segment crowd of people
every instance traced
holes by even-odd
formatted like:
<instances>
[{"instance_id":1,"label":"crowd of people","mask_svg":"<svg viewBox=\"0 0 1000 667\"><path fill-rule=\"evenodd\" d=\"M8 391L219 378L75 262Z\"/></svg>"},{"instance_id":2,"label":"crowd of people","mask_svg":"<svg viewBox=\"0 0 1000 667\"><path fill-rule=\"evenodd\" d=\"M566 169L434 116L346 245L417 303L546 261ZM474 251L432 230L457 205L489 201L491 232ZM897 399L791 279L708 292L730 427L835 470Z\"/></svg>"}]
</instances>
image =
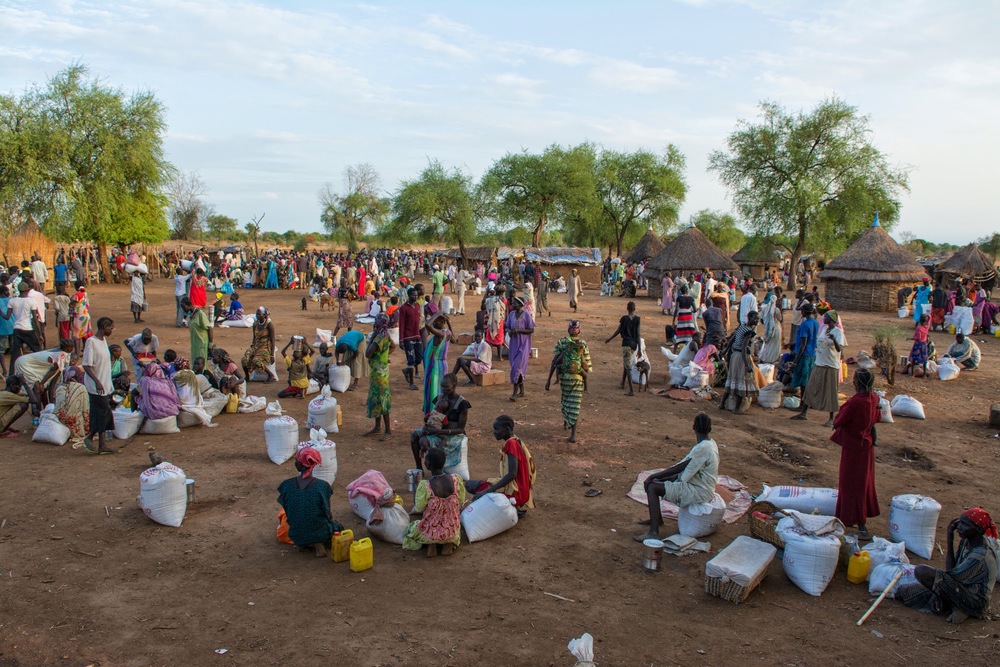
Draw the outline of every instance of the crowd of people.
<instances>
[{"instance_id":1,"label":"crowd of people","mask_svg":"<svg viewBox=\"0 0 1000 667\"><path fill-rule=\"evenodd\" d=\"M445 471L459 464L473 404L459 391L506 361L511 402L523 401L535 330L551 315L550 293L564 293L571 313L577 310L584 291L575 270L566 280L529 261L463 264L432 253L383 250L342 253L275 251L249 258L244 251L166 255L158 260L174 281L175 326L189 328L190 350L163 349L155 332L147 326L115 344L116 323L106 316L92 322L81 250L60 252L52 268L53 288L48 297L49 267L38 257L0 275L0 344L7 381L0 395L0 425L4 436L17 437L16 421L29 410L35 423L48 404L82 449L99 456L117 452L109 440L117 408L141 413L149 421L189 414L195 423L212 428L215 416L247 398L249 381L279 382L278 360L288 373L280 398L302 398L330 383L331 368L347 367L350 392L367 380L366 418L374 424L364 435L391 438L390 356L401 347L405 387L421 393L422 424L410 432L410 445L415 467L428 473L416 489L414 513L418 515L407 530L403 548L447 555L460 543L459 513L465 503L489 493L504 493L523 517L534 505L535 461L508 414L493 420L493 437L500 443L498 476L466 480ZM764 388L778 382L781 393L800 402L793 420L807 420L810 409L825 414L841 456L836 517L869 540L868 520L881 514L875 486L876 425L881 417L875 386L879 373L891 385L897 359L872 348L873 365L853 371L854 395L841 405L840 384L850 376L844 320L814 285L786 298L775 273L760 280L707 270L662 278L660 307L665 318L663 345L671 354L671 385L718 389L719 408L745 414ZM912 606L955 616L983 614L997 571L996 529L986 511L976 508L949 524L946 570L917 569L918 586L900 597ZM647 478L645 485L650 512L644 540L660 536L659 498L683 505L709 502L718 479L719 447L711 437L713 420L703 412L694 419L694 448L683 460ZM311 475L323 456L308 445L295 454L296 477L281 483L279 497L293 543L320 551L341 526L333 517L330 485ZM924 372L935 353L927 338L956 308L971 307L980 330L995 326L996 309L980 286L957 284L951 293L925 283L913 291L915 340L904 372ZM303 289L302 306L337 309L330 342L311 346L300 334L280 339L268 308L262 306L246 316L237 289ZM593 361L579 320L573 319L554 347L545 390L557 379L564 428L574 443ZM620 338L622 363L621 387L629 397L650 384L650 364L636 303L631 300L605 344ZM137 329L148 309L146 258L125 252L114 255L110 264L129 278L130 314ZM608 262L605 277L620 295L632 297L643 284L642 266ZM468 293L476 294L474 335L450 367L449 346L460 341L451 318L465 314ZM248 346L238 361L214 342L214 328L238 323L248 328ZM945 355L967 370L977 369L982 357L976 342L959 332ZM57 326L46 329L46 312L51 304Z\"/></svg>"}]
</instances>

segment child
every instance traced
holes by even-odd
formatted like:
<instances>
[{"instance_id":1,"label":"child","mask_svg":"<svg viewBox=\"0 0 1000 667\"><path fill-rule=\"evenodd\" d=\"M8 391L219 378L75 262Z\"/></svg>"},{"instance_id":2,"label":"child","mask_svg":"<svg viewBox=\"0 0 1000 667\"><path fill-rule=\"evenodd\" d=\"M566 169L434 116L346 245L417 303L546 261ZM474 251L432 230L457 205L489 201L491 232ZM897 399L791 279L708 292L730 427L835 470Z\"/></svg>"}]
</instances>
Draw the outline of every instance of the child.
<instances>
[{"instance_id":1,"label":"child","mask_svg":"<svg viewBox=\"0 0 1000 667\"><path fill-rule=\"evenodd\" d=\"M332 354L330 354L328 344L324 342L318 346L319 354L314 358L312 370L310 372L310 377L318 383L320 391L329 384L329 368L334 359Z\"/></svg>"},{"instance_id":2,"label":"child","mask_svg":"<svg viewBox=\"0 0 1000 667\"><path fill-rule=\"evenodd\" d=\"M294 350L291 357L287 356L287 350L295 341L294 336L286 345L281 352L289 371L289 382L288 387L278 393L278 398L284 398L291 397L304 398L309 382L309 367L313 350L303 338L299 348Z\"/></svg>"},{"instance_id":3,"label":"child","mask_svg":"<svg viewBox=\"0 0 1000 667\"><path fill-rule=\"evenodd\" d=\"M425 416L425 423L427 427L439 429L444 429L448 424L447 413L450 408L450 403L447 398L442 394L434 405L434 409Z\"/></svg>"},{"instance_id":4,"label":"child","mask_svg":"<svg viewBox=\"0 0 1000 667\"><path fill-rule=\"evenodd\" d=\"M918 377L916 371L918 367L921 369L920 377L928 378L927 364L930 359L930 353L928 345L928 334L930 326L930 320L929 315L923 314L915 327L913 338L914 342L910 352L906 366L903 371L904 374L911 374L915 377Z\"/></svg>"},{"instance_id":5,"label":"child","mask_svg":"<svg viewBox=\"0 0 1000 667\"><path fill-rule=\"evenodd\" d=\"M122 349L120 345L113 344L108 347L111 358L111 375L113 390L115 394L121 394L122 400L124 400L124 396L128 395L131 383L129 370L127 365L122 358Z\"/></svg>"},{"instance_id":6,"label":"child","mask_svg":"<svg viewBox=\"0 0 1000 667\"><path fill-rule=\"evenodd\" d=\"M471 480L465 483L467 491L475 494L474 501L488 493L502 493L513 500L519 517L523 518L529 508L533 508L533 487L536 477L534 460L529 450L515 433L515 421L507 415L501 415L493 422L493 434L495 439L504 443L501 449L500 477L483 480Z\"/></svg>"},{"instance_id":7,"label":"child","mask_svg":"<svg viewBox=\"0 0 1000 667\"><path fill-rule=\"evenodd\" d=\"M441 555L449 556L460 543L460 516L466 492L462 479L457 475L447 475L443 472L446 456L442 449L435 447L428 450L424 460L432 476L420 482L415 495L415 511L424 513L422 518L411 523L405 532L403 546L404 550L418 550L424 545L428 546L427 557L434 557L438 555L438 545L441 545Z\"/></svg>"},{"instance_id":8,"label":"child","mask_svg":"<svg viewBox=\"0 0 1000 667\"><path fill-rule=\"evenodd\" d=\"M59 337L61 341L70 339L70 328L71 318L69 310L70 304L70 297L65 293L66 287L66 282L61 282L56 284L56 295L53 300Z\"/></svg>"},{"instance_id":9,"label":"child","mask_svg":"<svg viewBox=\"0 0 1000 667\"><path fill-rule=\"evenodd\" d=\"M167 349L164 353L163 358L163 362L161 365L165 375L169 377L173 375L177 370L176 366L177 354L173 349ZM109 351L110 353L110 346Z\"/></svg>"}]
</instances>

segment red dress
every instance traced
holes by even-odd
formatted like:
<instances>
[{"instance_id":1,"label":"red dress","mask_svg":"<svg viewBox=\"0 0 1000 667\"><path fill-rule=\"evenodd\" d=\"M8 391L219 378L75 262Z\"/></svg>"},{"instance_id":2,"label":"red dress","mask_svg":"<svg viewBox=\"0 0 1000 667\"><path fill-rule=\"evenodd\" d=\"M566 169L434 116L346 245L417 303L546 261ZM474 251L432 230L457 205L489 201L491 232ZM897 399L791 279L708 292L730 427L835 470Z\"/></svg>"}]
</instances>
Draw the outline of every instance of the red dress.
<instances>
[{"instance_id":1,"label":"red dress","mask_svg":"<svg viewBox=\"0 0 1000 667\"><path fill-rule=\"evenodd\" d=\"M830 439L842 447L838 487L838 497L835 514L844 524L850 526L866 524L868 518L879 516L880 512L875 485L875 462L872 429L880 421L879 398L875 393L857 393L842 405L834 420L834 432Z\"/></svg>"},{"instance_id":2,"label":"red dress","mask_svg":"<svg viewBox=\"0 0 1000 667\"><path fill-rule=\"evenodd\" d=\"M208 282L207 278L194 276L192 279L189 296L193 306L197 308L205 308L207 305L207 291L206 289Z\"/></svg>"}]
</instances>

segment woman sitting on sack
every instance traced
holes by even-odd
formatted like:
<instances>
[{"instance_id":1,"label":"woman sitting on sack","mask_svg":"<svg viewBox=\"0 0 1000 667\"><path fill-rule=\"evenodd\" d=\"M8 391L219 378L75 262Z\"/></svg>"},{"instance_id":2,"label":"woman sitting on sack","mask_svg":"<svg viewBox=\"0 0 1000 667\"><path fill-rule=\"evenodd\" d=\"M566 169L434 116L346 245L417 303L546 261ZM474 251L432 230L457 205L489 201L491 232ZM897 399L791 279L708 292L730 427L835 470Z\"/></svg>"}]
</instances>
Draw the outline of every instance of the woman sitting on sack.
<instances>
[{"instance_id":1,"label":"woman sitting on sack","mask_svg":"<svg viewBox=\"0 0 1000 667\"><path fill-rule=\"evenodd\" d=\"M464 438L469 409L471 405L465 398L457 394L457 377L449 372L441 379L441 397L445 398L449 406L446 416L447 424L440 428L429 423L424 426L411 432L411 446L416 468L423 468L423 455L430 447L440 447L445 451L446 457L445 467L450 468L461 464L461 445Z\"/></svg>"}]
</instances>

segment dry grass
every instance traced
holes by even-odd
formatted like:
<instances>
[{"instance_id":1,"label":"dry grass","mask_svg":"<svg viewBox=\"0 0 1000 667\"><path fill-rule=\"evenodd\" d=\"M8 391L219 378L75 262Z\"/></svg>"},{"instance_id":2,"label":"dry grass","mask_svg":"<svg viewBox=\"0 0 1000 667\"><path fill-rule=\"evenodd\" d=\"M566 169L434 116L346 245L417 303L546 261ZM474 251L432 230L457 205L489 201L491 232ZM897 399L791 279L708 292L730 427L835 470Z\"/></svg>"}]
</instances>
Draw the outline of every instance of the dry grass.
<instances>
[{"instance_id":1,"label":"dry grass","mask_svg":"<svg viewBox=\"0 0 1000 667\"><path fill-rule=\"evenodd\" d=\"M949 273L967 277L988 277L995 274L995 268L992 261L974 244L970 244L955 253L949 258L934 268L935 273Z\"/></svg>"},{"instance_id":2,"label":"dry grass","mask_svg":"<svg viewBox=\"0 0 1000 667\"><path fill-rule=\"evenodd\" d=\"M24 260L30 260L35 253L39 253L46 263L52 263L55 257L57 245L54 241L45 235L37 227L33 229L20 229L9 234L0 236L0 246L5 265L19 264Z\"/></svg>"}]
</instances>

